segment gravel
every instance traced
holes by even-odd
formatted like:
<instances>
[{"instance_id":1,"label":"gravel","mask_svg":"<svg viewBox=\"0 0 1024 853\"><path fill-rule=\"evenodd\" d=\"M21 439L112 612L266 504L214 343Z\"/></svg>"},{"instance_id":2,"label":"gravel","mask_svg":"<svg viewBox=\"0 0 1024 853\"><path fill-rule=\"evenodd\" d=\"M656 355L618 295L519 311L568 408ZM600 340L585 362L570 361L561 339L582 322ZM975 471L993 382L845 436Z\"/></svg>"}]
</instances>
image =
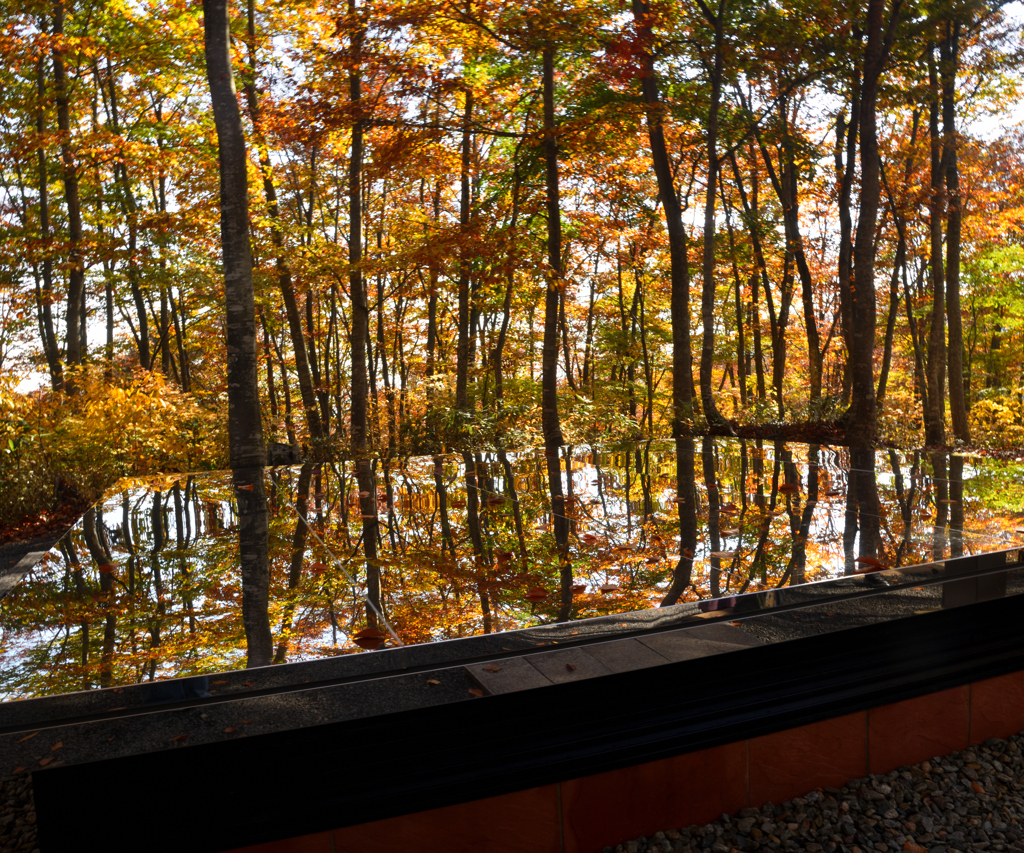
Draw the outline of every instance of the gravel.
<instances>
[{"instance_id":1,"label":"gravel","mask_svg":"<svg viewBox=\"0 0 1024 853\"><path fill-rule=\"evenodd\" d=\"M602 853L668 853L672 851L711 851L715 853L798 850L813 853L884 853L889 850L916 853L950 853L954 851L983 851L1024 850L1024 738L1016 734L1007 740L989 739L983 745L881 775L855 779L842 788L825 787L777 805L766 803L762 808L748 808L710 824L660 832L603 848Z\"/></svg>"},{"instance_id":2,"label":"gravel","mask_svg":"<svg viewBox=\"0 0 1024 853\"><path fill-rule=\"evenodd\" d=\"M23 851L34 851L38 853L37 844L36 818L33 800L31 778L27 773L0 780L0 850L4 853L13 853Z\"/></svg>"}]
</instances>

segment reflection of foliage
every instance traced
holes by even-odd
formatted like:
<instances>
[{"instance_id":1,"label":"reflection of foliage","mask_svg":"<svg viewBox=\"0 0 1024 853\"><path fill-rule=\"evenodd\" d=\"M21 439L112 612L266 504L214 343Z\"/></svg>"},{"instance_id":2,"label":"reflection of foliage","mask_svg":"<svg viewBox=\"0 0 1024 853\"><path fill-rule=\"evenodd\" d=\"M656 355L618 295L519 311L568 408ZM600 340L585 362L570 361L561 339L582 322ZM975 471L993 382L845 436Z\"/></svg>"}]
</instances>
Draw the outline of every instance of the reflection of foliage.
<instances>
[{"instance_id":1,"label":"reflection of foliage","mask_svg":"<svg viewBox=\"0 0 1024 853\"><path fill-rule=\"evenodd\" d=\"M0 606L0 693L23 696L137 682L172 675L214 672L244 665L243 586L238 569L236 522L230 476L216 475L127 481L100 506L90 531L88 515ZM376 465L381 609L404 643L423 643L556 621L561 589L543 455L476 454L470 478L463 457L415 458ZM682 598L689 601L841 575L853 566L845 550L847 451L720 441L705 446L715 481L697 484L697 541L692 581ZM572 620L655 607L664 597L679 557L675 459L667 446L640 445L609 452L575 451L566 485L573 583ZM297 558L301 571L291 578L300 476L295 468L268 473L270 594L269 619L279 659L292 661L360 651L351 638L367 624L364 595L367 575L358 487L346 465L324 465L311 475L306 516L313 528ZM880 454L877 467L881 511L879 558L886 566L928 561L935 551L949 553L955 525L948 510L959 486L933 483L930 458ZM991 535L1013 524L999 513L1024 502L1024 474L1020 466L970 462L964 467L965 550L992 546Z\"/></svg>"},{"instance_id":2,"label":"reflection of foliage","mask_svg":"<svg viewBox=\"0 0 1024 853\"><path fill-rule=\"evenodd\" d=\"M138 371L119 384L108 382L97 368L82 369L78 382L82 392L74 396L41 392L37 397L18 394L7 384L0 386L0 524L15 522L27 515L49 511L60 498L69 494L92 501L122 476L147 474L163 470L193 470L223 464L224 438L220 417L199 407L194 398L175 389L158 372Z\"/></svg>"}]
</instances>

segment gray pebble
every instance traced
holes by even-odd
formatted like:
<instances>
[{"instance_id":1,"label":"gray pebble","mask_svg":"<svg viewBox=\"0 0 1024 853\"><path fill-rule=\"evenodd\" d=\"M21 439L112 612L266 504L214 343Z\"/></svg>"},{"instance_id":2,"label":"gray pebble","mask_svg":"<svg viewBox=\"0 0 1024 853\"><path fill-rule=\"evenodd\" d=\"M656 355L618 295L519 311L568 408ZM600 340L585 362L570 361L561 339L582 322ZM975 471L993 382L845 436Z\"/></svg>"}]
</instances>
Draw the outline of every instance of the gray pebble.
<instances>
[{"instance_id":1,"label":"gray pebble","mask_svg":"<svg viewBox=\"0 0 1024 853\"><path fill-rule=\"evenodd\" d=\"M852 780L840 788L825 787L779 805L766 803L760 808L747 807L710 824L660 832L616 846L615 853L660 853L680 850L695 853L729 853L733 851L807 851L811 853L885 853L923 848L928 853L956 853L966 851L1024 850L1024 830L1013 829L1024 824L1024 733L1005 740L990 739L983 745L889 773ZM971 786L974 781L985 790L981 793Z\"/></svg>"}]
</instances>

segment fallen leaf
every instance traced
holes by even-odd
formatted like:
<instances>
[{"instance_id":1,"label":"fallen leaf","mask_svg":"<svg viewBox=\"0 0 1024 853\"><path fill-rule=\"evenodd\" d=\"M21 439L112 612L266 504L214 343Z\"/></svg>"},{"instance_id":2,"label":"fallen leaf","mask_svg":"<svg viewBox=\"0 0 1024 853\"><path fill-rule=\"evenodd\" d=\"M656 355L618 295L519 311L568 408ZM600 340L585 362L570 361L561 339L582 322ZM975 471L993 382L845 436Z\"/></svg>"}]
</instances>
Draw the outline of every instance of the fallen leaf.
<instances>
[{"instance_id":1,"label":"fallen leaf","mask_svg":"<svg viewBox=\"0 0 1024 853\"><path fill-rule=\"evenodd\" d=\"M187 734L182 734L171 739L172 742L183 742L188 739L189 735Z\"/></svg>"},{"instance_id":2,"label":"fallen leaf","mask_svg":"<svg viewBox=\"0 0 1024 853\"><path fill-rule=\"evenodd\" d=\"M39 762L40 766L45 766L49 764L55 760L53 756L52 756L41 759Z\"/></svg>"},{"instance_id":3,"label":"fallen leaf","mask_svg":"<svg viewBox=\"0 0 1024 853\"><path fill-rule=\"evenodd\" d=\"M441 681L434 679L428 679L426 683L432 685L440 685Z\"/></svg>"},{"instance_id":4,"label":"fallen leaf","mask_svg":"<svg viewBox=\"0 0 1024 853\"><path fill-rule=\"evenodd\" d=\"M240 725L247 725L252 723L253 719L249 718L251 719L246 719L241 721Z\"/></svg>"},{"instance_id":5,"label":"fallen leaf","mask_svg":"<svg viewBox=\"0 0 1024 853\"><path fill-rule=\"evenodd\" d=\"M564 666L566 666L566 670L570 672L576 671L577 667L576 665L569 663L568 663Z\"/></svg>"},{"instance_id":6,"label":"fallen leaf","mask_svg":"<svg viewBox=\"0 0 1024 853\"><path fill-rule=\"evenodd\" d=\"M483 668L485 671L493 673L501 671L501 667L494 665L488 665Z\"/></svg>"},{"instance_id":7,"label":"fallen leaf","mask_svg":"<svg viewBox=\"0 0 1024 853\"><path fill-rule=\"evenodd\" d=\"M468 691L470 694L476 697L483 697L484 694L482 690L474 688L470 688Z\"/></svg>"},{"instance_id":8,"label":"fallen leaf","mask_svg":"<svg viewBox=\"0 0 1024 853\"><path fill-rule=\"evenodd\" d=\"M224 733L232 733L236 731L238 727L229 727L224 729Z\"/></svg>"},{"instance_id":9,"label":"fallen leaf","mask_svg":"<svg viewBox=\"0 0 1024 853\"><path fill-rule=\"evenodd\" d=\"M243 685L249 687L254 686L254 682L250 682L252 681L248 682L244 682Z\"/></svg>"},{"instance_id":10,"label":"fallen leaf","mask_svg":"<svg viewBox=\"0 0 1024 853\"><path fill-rule=\"evenodd\" d=\"M55 751L63 747L63 745L62 741L58 741L55 745L51 747L51 752Z\"/></svg>"},{"instance_id":11,"label":"fallen leaf","mask_svg":"<svg viewBox=\"0 0 1024 853\"><path fill-rule=\"evenodd\" d=\"M23 766L15 768L12 772L16 775L25 772L27 768Z\"/></svg>"},{"instance_id":12,"label":"fallen leaf","mask_svg":"<svg viewBox=\"0 0 1024 853\"><path fill-rule=\"evenodd\" d=\"M741 622L736 621L728 623L733 626L740 626L741 624Z\"/></svg>"},{"instance_id":13,"label":"fallen leaf","mask_svg":"<svg viewBox=\"0 0 1024 853\"><path fill-rule=\"evenodd\" d=\"M971 786L974 791L978 793L985 793L984 787L980 785L977 781L973 781Z\"/></svg>"},{"instance_id":14,"label":"fallen leaf","mask_svg":"<svg viewBox=\"0 0 1024 853\"><path fill-rule=\"evenodd\" d=\"M225 679L221 679L223 680L217 680L212 682L212 685L219 685L228 683L229 682Z\"/></svg>"},{"instance_id":15,"label":"fallen leaf","mask_svg":"<svg viewBox=\"0 0 1024 853\"><path fill-rule=\"evenodd\" d=\"M26 736L16 742L18 744L22 743L31 739L35 737L39 734L39 730L35 732Z\"/></svg>"},{"instance_id":16,"label":"fallen leaf","mask_svg":"<svg viewBox=\"0 0 1024 853\"><path fill-rule=\"evenodd\" d=\"M905 841L903 848L904 851L909 851L909 853L928 853L927 849L910 841Z\"/></svg>"}]
</instances>

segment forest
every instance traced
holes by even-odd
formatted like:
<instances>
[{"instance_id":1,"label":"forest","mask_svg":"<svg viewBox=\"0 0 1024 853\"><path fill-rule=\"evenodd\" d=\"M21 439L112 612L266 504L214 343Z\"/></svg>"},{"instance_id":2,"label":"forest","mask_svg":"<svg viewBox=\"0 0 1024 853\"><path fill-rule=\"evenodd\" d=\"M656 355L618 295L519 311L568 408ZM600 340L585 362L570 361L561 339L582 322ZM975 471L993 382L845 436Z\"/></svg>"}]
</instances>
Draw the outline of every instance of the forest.
<instances>
[{"instance_id":1,"label":"forest","mask_svg":"<svg viewBox=\"0 0 1024 853\"><path fill-rule=\"evenodd\" d=\"M870 446L972 448L1018 456L1024 441L1024 136L1020 106L1024 19L1020 4L966 0L784 0L525 0L247 1L227 3L231 66L243 130L255 304L260 417L265 438L308 459L400 456L735 433ZM169 0L4 0L0 53L0 522L8 529L91 501L123 476L225 467L228 457L228 341L221 245L220 173L201 4Z\"/></svg>"}]
</instances>

